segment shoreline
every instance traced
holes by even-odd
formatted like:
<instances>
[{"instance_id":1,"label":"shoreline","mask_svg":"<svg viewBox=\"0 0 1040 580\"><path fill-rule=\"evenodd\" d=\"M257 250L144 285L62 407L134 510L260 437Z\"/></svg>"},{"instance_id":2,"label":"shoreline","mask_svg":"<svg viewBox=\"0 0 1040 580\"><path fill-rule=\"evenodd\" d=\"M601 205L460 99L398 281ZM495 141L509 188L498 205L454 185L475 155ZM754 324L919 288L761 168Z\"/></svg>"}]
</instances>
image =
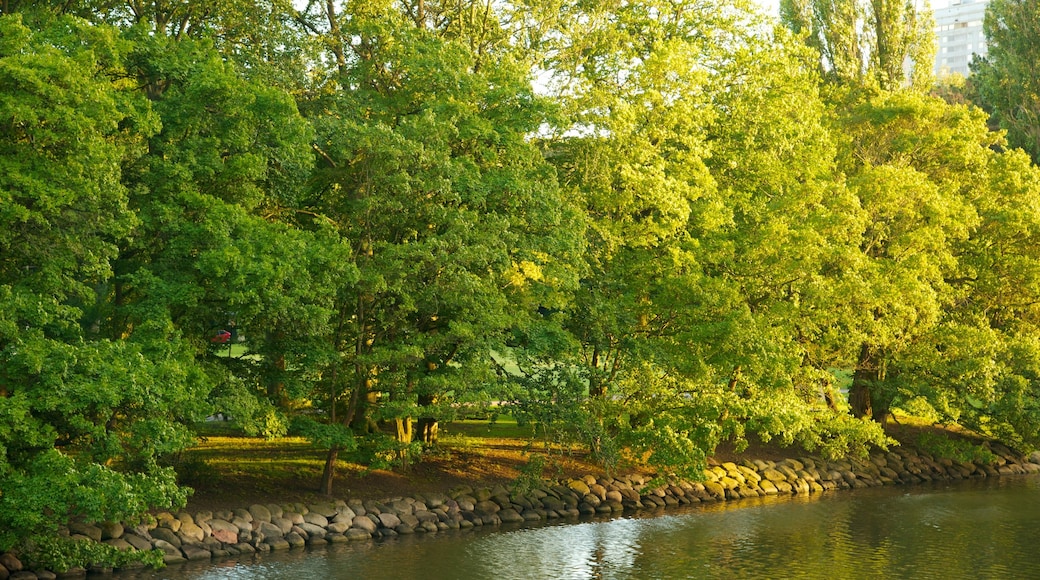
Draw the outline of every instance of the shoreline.
<instances>
[{"instance_id":1,"label":"shoreline","mask_svg":"<svg viewBox=\"0 0 1040 580\"><path fill-rule=\"evenodd\" d=\"M641 475L592 476L546 481L523 490L501 484L484 487L461 486L443 492L419 493L380 500L333 500L312 503L256 504L213 511L159 513L139 525L71 523L66 530L70 538L107 544L122 550L160 550L167 566L189 561L219 561L244 555L411 534L420 534L514 523L537 523L549 521L576 521L589 516L617 516L672 507L764 496L817 494L832 490L1040 473L1040 451L1023 458L998 443L986 444L997 458L992 464L937 459L922 451L900 448L872 453L867 459L849 458L831 461L812 456L777 460L744 459L739 462L710 460L703 482L677 480L651 487L649 478ZM88 569L76 568L60 572L26 569L15 553L0 554L0 580L45 580L86 576ZM91 573L113 572L108 568L92 568Z\"/></svg>"}]
</instances>

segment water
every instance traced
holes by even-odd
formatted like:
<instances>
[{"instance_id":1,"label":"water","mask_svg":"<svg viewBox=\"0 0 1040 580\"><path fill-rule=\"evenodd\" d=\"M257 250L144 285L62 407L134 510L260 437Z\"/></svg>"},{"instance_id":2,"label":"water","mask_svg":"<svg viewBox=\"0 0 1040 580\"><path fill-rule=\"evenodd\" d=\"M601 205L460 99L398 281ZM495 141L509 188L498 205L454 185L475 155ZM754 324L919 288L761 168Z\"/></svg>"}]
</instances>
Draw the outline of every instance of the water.
<instances>
[{"instance_id":1,"label":"water","mask_svg":"<svg viewBox=\"0 0 1040 580\"><path fill-rule=\"evenodd\" d=\"M116 578L160 578L202 580L373 578L464 579L503 578L543 579L806 578L1040 578L1040 477L1024 476L918 486L903 486L828 493L805 497L765 498L658 512L656 517L636 517L527 528L503 527L496 531L452 532L401 537L385 541L342 544L314 550L277 553L215 565L188 564L157 572Z\"/></svg>"}]
</instances>

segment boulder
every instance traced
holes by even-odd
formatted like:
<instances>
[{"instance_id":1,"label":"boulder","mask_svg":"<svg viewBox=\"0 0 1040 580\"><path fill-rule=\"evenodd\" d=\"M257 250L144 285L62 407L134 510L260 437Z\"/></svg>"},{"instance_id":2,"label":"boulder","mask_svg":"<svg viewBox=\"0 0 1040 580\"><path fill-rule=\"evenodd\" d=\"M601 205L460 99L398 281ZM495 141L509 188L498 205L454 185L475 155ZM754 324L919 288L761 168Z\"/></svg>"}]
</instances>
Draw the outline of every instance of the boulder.
<instances>
[{"instance_id":1,"label":"boulder","mask_svg":"<svg viewBox=\"0 0 1040 580\"><path fill-rule=\"evenodd\" d=\"M496 513L503 523L520 523L525 521L524 517L513 508L507 508Z\"/></svg>"},{"instance_id":2,"label":"boulder","mask_svg":"<svg viewBox=\"0 0 1040 580\"><path fill-rule=\"evenodd\" d=\"M313 540L317 538L324 538L327 533L326 529L320 526L306 522L295 527L297 527L305 532L307 535L308 540Z\"/></svg>"},{"instance_id":3,"label":"boulder","mask_svg":"<svg viewBox=\"0 0 1040 580\"><path fill-rule=\"evenodd\" d=\"M275 537L268 537L264 539L264 543L270 546L274 550L286 550L290 548L291 544L285 539L279 536Z\"/></svg>"},{"instance_id":4,"label":"boulder","mask_svg":"<svg viewBox=\"0 0 1040 580\"><path fill-rule=\"evenodd\" d=\"M182 547L182 551L187 560L192 561L207 560L212 558L212 553L200 544L188 544L183 546Z\"/></svg>"},{"instance_id":5,"label":"boulder","mask_svg":"<svg viewBox=\"0 0 1040 580\"><path fill-rule=\"evenodd\" d=\"M273 515L271 523L277 526L281 531L282 535L289 533L291 529L294 524L289 520L283 517L274 517Z\"/></svg>"},{"instance_id":6,"label":"boulder","mask_svg":"<svg viewBox=\"0 0 1040 580\"><path fill-rule=\"evenodd\" d=\"M15 555L8 552L0 554L0 563L6 570L12 574L23 570L23 565Z\"/></svg>"},{"instance_id":7,"label":"boulder","mask_svg":"<svg viewBox=\"0 0 1040 580\"><path fill-rule=\"evenodd\" d=\"M171 543L157 538L154 543L154 547L162 551L164 555L164 561L169 564L170 563L184 561L185 559L179 548Z\"/></svg>"},{"instance_id":8,"label":"boulder","mask_svg":"<svg viewBox=\"0 0 1040 580\"><path fill-rule=\"evenodd\" d=\"M276 504L271 503L265 506L268 510L270 514L272 519L277 518L283 517L283 508Z\"/></svg>"},{"instance_id":9,"label":"boulder","mask_svg":"<svg viewBox=\"0 0 1040 580\"><path fill-rule=\"evenodd\" d=\"M111 546L121 551L129 551L134 550L134 547L123 538L112 538L101 541L103 543Z\"/></svg>"},{"instance_id":10,"label":"boulder","mask_svg":"<svg viewBox=\"0 0 1040 580\"><path fill-rule=\"evenodd\" d=\"M335 523L344 522L351 523L353 519L357 514L350 508L345 506L340 508L338 513L329 521Z\"/></svg>"},{"instance_id":11,"label":"boulder","mask_svg":"<svg viewBox=\"0 0 1040 580\"><path fill-rule=\"evenodd\" d=\"M376 532L377 528L376 524L369 518L365 516L356 516L353 520L351 529L359 529L369 534Z\"/></svg>"},{"instance_id":12,"label":"boulder","mask_svg":"<svg viewBox=\"0 0 1040 580\"><path fill-rule=\"evenodd\" d=\"M98 526L76 522L71 522L68 526L70 532L74 534L80 534L88 537L95 542L100 542L102 539L102 530Z\"/></svg>"},{"instance_id":13,"label":"boulder","mask_svg":"<svg viewBox=\"0 0 1040 580\"><path fill-rule=\"evenodd\" d=\"M131 545L136 549L140 551L147 551L152 549L152 545L149 540L133 533L126 533L120 538Z\"/></svg>"},{"instance_id":14,"label":"boulder","mask_svg":"<svg viewBox=\"0 0 1040 580\"><path fill-rule=\"evenodd\" d=\"M213 519L208 522L211 528L211 533L212 537L225 544L234 544L238 543L238 535L240 531L238 527L224 520L218 519Z\"/></svg>"},{"instance_id":15,"label":"boulder","mask_svg":"<svg viewBox=\"0 0 1040 580\"><path fill-rule=\"evenodd\" d=\"M169 528L164 526L160 526L150 532L151 536L156 540L156 548L159 542L165 542L171 545L175 548L179 548L183 542L174 531Z\"/></svg>"},{"instance_id":16,"label":"boulder","mask_svg":"<svg viewBox=\"0 0 1040 580\"><path fill-rule=\"evenodd\" d=\"M568 482L567 486L571 489L575 491L579 494L583 496L590 493L589 486L585 482L581 480L575 479Z\"/></svg>"},{"instance_id":17,"label":"boulder","mask_svg":"<svg viewBox=\"0 0 1040 580\"><path fill-rule=\"evenodd\" d=\"M396 515L389 513L380 513L378 516L379 521L384 528L393 529L402 523Z\"/></svg>"},{"instance_id":18,"label":"boulder","mask_svg":"<svg viewBox=\"0 0 1040 580\"><path fill-rule=\"evenodd\" d=\"M501 510L501 505L489 500L485 500L483 501L479 501L474 507L473 511L482 516L494 514Z\"/></svg>"},{"instance_id":19,"label":"boulder","mask_svg":"<svg viewBox=\"0 0 1040 580\"><path fill-rule=\"evenodd\" d=\"M282 538L286 532L279 526L271 522L260 522L257 531L261 533L265 539L272 538Z\"/></svg>"},{"instance_id":20,"label":"boulder","mask_svg":"<svg viewBox=\"0 0 1040 580\"><path fill-rule=\"evenodd\" d=\"M351 527L351 523L345 522L333 522L328 525L326 529L331 533L342 534Z\"/></svg>"},{"instance_id":21,"label":"boulder","mask_svg":"<svg viewBox=\"0 0 1040 580\"><path fill-rule=\"evenodd\" d=\"M253 522L253 515L246 509L239 508L232 511L235 517L245 520L247 522Z\"/></svg>"},{"instance_id":22,"label":"boulder","mask_svg":"<svg viewBox=\"0 0 1040 580\"><path fill-rule=\"evenodd\" d=\"M248 511L252 517L254 522L272 522L272 513L265 505L255 504L249 507Z\"/></svg>"},{"instance_id":23,"label":"boulder","mask_svg":"<svg viewBox=\"0 0 1040 580\"><path fill-rule=\"evenodd\" d=\"M367 540L371 538L371 533L362 529L354 527L347 529L344 535L348 540L353 541Z\"/></svg>"},{"instance_id":24,"label":"boulder","mask_svg":"<svg viewBox=\"0 0 1040 580\"><path fill-rule=\"evenodd\" d=\"M316 526L325 527L327 526L329 522L327 518L323 515L314 511L311 511L306 514L303 517L304 522L316 525Z\"/></svg>"},{"instance_id":25,"label":"boulder","mask_svg":"<svg viewBox=\"0 0 1040 580\"><path fill-rule=\"evenodd\" d=\"M284 536L285 541L293 548L297 548L305 546L306 541L301 535L295 532L290 532Z\"/></svg>"},{"instance_id":26,"label":"boulder","mask_svg":"<svg viewBox=\"0 0 1040 580\"><path fill-rule=\"evenodd\" d=\"M205 536L203 529L199 526L192 522L184 522L182 525L178 535L184 543L191 542L201 542Z\"/></svg>"}]
</instances>

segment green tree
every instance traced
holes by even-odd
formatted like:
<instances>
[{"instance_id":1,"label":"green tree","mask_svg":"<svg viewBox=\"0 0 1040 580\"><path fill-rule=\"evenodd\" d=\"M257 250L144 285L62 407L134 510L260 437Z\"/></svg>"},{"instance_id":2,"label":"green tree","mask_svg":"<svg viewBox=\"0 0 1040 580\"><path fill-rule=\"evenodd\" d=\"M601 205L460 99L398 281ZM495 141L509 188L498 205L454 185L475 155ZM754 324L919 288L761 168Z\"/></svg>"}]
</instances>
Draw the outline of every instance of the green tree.
<instances>
[{"instance_id":1,"label":"green tree","mask_svg":"<svg viewBox=\"0 0 1040 580\"><path fill-rule=\"evenodd\" d=\"M183 447L190 439L183 422L200 419L200 401L210 386L208 378L193 368L185 343L173 334L161 340L98 337L91 314L97 303L98 290L110 283L118 250L139 223L130 208L129 191L121 184L121 166L142 154L142 141L156 126L156 120L136 94L116 79L125 78L119 63L126 48L112 28L90 26L75 18L57 18L32 31L17 15L0 17L0 279L0 529L0 549L7 550L31 535L56 534L58 525L73 517L97 522L130 519L147 510L180 505L186 492L176 487L172 470L159 468L158 457Z\"/></svg>"},{"instance_id":2,"label":"green tree","mask_svg":"<svg viewBox=\"0 0 1040 580\"><path fill-rule=\"evenodd\" d=\"M821 70L838 82L846 85L859 86L869 82L885 90L896 90L908 85L922 91L930 88L932 83L931 69L935 51L931 11L910 0L780 0L781 21L794 32L804 37L807 44L819 52Z\"/></svg>"},{"instance_id":3,"label":"green tree","mask_svg":"<svg viewBox=\"0 0 1040 580\"><path fill-rule=\"evenodd\" d=\"M987 57L977 59L972 63L973 81L980 105L990 113L999 126L1007 132L1008 143L1013 147L1021 147L1030 155L1036 164L1040 158L1040 72L1040 51L1035 40L1040 36L1040 8L1036 3L1023 0L993 0L987 6L984 28L987 46Z\"/></svg>"},{"instance_id":4,"label":"green tree","mask_svg":"<svg viewBox=\"0 0 1040 580\"><path fill-rule=\"evenodd\" d=\"M566 256L575 252L574 227L581 225L558 194L552 170L527 139L543 118L542 102L532 94L526 68L504 56L492 67L477 66L481 56L468 45L414 22L390 6L348 6L352 11L337 21L344 43L334 82L340 89L307 106L317 130L320 164L311 208L330 219L351 249L361 276L356 283L336 286L336 323L326 337L336 357L321 371L328 387L323 398L330 420L379 440L373 421L384 419L396 425L394 451L402 459L415 451L413 417L432 417L449 402L470 397L496 381L491 349L501 346L511 328L529 314L517 305L530 304L527 293L568 283ZM322 488L330 492L337 447L332 445ZM435 423L425 421L422 440L432 442Z\"/></svg>"},{"instance_id":5,"label":"green tree","mask_svg":"<svg viewBox=\"0 0 1040 580\"><path fill-rule=\"evenodd\" d=\"M891 362L938 326L945 311L962 298L952 280L957 278L959 244L967 240L979 221L973 202L980 195L975 176L984 170L987 148L993 141L977 111L913 93L886 93L852 105L840 127L848 140L840 160L850 186L868 217L861 234L861 261L843 275L851 315L847 336L860 338L850 399L855 415L883 418L894 401L907 399L891 386L898 382L899 367Z\"/></svg>"}]
</instances>

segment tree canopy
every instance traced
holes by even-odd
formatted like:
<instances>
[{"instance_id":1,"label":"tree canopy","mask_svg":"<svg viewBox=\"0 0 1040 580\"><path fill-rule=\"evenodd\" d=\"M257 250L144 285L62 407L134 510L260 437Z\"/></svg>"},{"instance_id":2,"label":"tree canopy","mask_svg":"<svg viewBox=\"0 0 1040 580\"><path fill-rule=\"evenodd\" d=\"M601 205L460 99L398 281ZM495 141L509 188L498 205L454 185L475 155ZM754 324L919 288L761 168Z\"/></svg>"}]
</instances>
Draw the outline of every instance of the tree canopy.
<instances>
[{"instance_id":1,"label":"tree canopy","mask_svg":"<svg viewBox=\"0 0 1040 580\"><path fill-rule=\"evenodd\" d=\"M437 422L490 405L537 425L540 434L584 445L610 468L641 460L667 473L695 475L718 444L777 438L833 457L889 444L883 426L896 409L959 424L1026 449L1040 444L1040 193L1031 135L1028 3L994 0L986 26L994 41L989 60L977 64L979 93L1008 135L989 131L984 111L927 95L931 16L913 3L784 0L781 23L758 14L751 3L687 1L362 2L82 2L53 5L6 1L0 21L0 550L57 530L54 515L91 521L122 519L185 501L170 458L193 442L193 427L210 414L224 413L248 434L304 434L328 454L322 490L333 494L335 466L344 457L384 466L407 466L437 446Z\"/></svg>"}]
</instances>

